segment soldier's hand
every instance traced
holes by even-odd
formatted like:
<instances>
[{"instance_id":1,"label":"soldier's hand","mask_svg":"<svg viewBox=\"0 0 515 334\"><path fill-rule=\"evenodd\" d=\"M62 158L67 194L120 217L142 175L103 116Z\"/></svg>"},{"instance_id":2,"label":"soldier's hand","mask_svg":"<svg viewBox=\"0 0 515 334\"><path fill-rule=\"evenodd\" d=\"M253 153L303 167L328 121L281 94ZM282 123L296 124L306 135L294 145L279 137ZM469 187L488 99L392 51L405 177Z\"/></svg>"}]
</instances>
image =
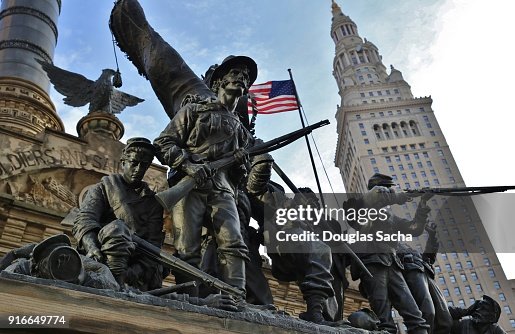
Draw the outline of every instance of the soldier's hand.
<instances>
[{"instance_id":1,"label":"soldier's hand","mask_svg":"<svg viewBox=\"0 0 515 334\"><path fill-rule=\"evenodd\" d=\"M82 238L81 242L83 247L86 251L87 252L86 257L92 258L93 259L99 262L104 262L105 258L100 249L100 244L97 237L95 232L91 231L91 232L86 233Z\"/></svg>"},{"instance_id":2,"label":"soldier's hand","mask_svg":"<svg viewBox=\"0 0 515 334\"><path fill-rule=\"evenodd\" d=\"M237 305L233 297L229 295L217 294L212 294L202 299L202 304L210 307L222 309L223 310L236 312L238 309Z\"/></svg>"},{"instance_id":3,"label":"soldier's hand","mask_svg":"<svg viewBox=\"0 0 515 334\"><path fill-rule=\"evenodd\" d=\"M234 154L235 162L240 165L248 165L249 163L249 154L247 150L243 148L239 148L241 149L236 150Z\"/></svg>"},{"instance_id":4,"label":"soldier's hand","mask_svg":"<svg viewBox=\"0 0 515 334\"><path fill-rule=\"evenodd\" d=\"M428 236L431 238L434 238L436 236L437 230L437 225L433 222L429 223L428 222L425 226L425 230L428 232Z\"/></svg>"},{"instance_id":5,"label":"soldier's hand","mask_svg":"<svg viewBox=\"0 0 515 334\"><path fill-rule=\"evenodd\" d=\"M186 160L181 164L181 168L183 172L184 172L191 177L193 177L198 185L201 185L205 183L211 176L211 171L207 165L206 164L198 163L200 164L189 162L191 161Z\"/></svg>"}]
</instances>

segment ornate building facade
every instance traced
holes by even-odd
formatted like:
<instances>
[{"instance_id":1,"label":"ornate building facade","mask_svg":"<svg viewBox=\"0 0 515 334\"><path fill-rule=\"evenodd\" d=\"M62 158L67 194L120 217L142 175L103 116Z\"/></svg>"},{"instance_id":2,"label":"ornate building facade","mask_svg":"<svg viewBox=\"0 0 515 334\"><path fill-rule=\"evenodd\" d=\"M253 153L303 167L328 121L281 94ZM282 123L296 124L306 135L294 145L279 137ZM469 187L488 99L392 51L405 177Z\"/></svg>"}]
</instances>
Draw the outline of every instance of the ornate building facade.
<instances>
[{"instance_id":1,"label":"ornate building facade","mask_svg":"<svg viewBox=\"0 0 515 334\"><path fill-rule=\"evenodd\" d=\"M432 108L432 97L414 97L409 84L405 81L401 72L392 66L387 70L376 45L359 35L356 23L333 1L332 12L331 36L335 44L335 56L333 64L333 74L337 83L341 102L336 112L338 139L334 164L339 168L347 192L366 192L368 178L378 171L392 176L402 189L429 187L463 187L465 184ZM472 203L464 203L470 215L461 220L457 218L458 213L450 211L446 218L441 212L433 212L431 219L440 225L439 236L444 246L437 258L437 279L450 305L467 307L485 293L497 300L503 309L500 324L508 332L515 331L515 317L512 313L515 303L512 290L495 253L491 249L488 238L483 231L482 244L472 252L461 252L469 238L476 238L483 230ZM402 214L409 218L415 209L406 205ZM435 196L431 202L434 207L442 207ZM462 233L466 230L475 233Z\"/></svg>"}]
</instances>

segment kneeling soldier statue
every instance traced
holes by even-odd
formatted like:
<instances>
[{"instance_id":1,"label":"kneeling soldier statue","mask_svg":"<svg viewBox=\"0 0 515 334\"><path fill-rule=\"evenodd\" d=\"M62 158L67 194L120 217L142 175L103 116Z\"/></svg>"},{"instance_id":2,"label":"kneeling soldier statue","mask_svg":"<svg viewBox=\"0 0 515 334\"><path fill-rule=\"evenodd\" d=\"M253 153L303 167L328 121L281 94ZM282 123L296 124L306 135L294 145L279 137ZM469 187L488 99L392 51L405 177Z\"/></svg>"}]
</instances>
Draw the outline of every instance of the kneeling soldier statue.
<instances>
[{"instance_id":1,"label":"kneeling soldier statue","mask_svg":"<svg viewBox=\"0 0 515 334\"><path fill-rule=\"evenodd\" d=\"M135 244L132 240L132 234L135 234L156 246L160 248L164 240L163 225L163 210L160 204L155 200L154 193L142 179L145 173L151 164L155 153L155 148L147 138L130 138L122 152L121 163L122 173L103 177L100 182L89 189L76 217L72 231L78 242L79 251L94 259L107 265L122 288L125 284L143 291L160 288L163 280L163 267L144 255L137 252Z\"/></svg>"}]
</instances>

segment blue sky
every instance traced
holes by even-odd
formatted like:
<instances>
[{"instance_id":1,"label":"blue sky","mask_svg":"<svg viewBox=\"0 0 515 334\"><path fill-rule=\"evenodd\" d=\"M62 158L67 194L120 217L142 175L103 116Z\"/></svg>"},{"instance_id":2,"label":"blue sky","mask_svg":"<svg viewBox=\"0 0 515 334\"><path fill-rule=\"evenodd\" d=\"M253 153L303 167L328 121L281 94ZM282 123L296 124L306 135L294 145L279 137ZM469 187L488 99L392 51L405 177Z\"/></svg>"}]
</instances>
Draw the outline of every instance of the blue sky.
<instances>
[{"instance_id":1,"label":"blue sky","mask_svg":"<svg viewBox=\"0 0 515 334\"><path fill-rule=\"evenodd\" d=\"M339 0L339 4L358 26L359 33L377 46L387 67L392 64L403 73L415 96L433 96L433 108L466 183L471 186L515 184L513 141L513 127L515 115L510 98L513 94L515 68L511 63L514 47L512 41L515 24L510 16L515 10L515 2L503 0L391 0ZM199 76L213 63L220 63L228 54L247 55L255 59L259 69L258 83L289 78L287 68L292 69L302 104L310 122L328 118L333 124L314 133L324 163L335 191L343 192L343 184L334 163L336 140L335 119L336 105L340 102L332 72L334 45L330 37L331 0L248 0L240 7L229 1L200 0L196 1L140 0L150 23L183 57ZM86 1L64 1L59 23L59 38L54 61L56 65L94 79L98 77L102 68L115 68L108 20L113 1L90 0ZM123 140L133 136L156 137L169 121L148 84L118 49L118 57L124 83L122 90L147 100L139 106L127 109L119 116L125 126L126 134ZM298 186L315 186L305 145L300 141L275 153L274 158ZM266 140L299 128L300 120L296 111L282 114L258 116L256 134ZM87 107L72 108L62 104L60 95L54 91L51 95L68 133L75 134L75 123L87 113ZM321 175L323 192L331 192L325 177ZM318 160L319 173L324 174Z\"/></svg>"}]
</instances>

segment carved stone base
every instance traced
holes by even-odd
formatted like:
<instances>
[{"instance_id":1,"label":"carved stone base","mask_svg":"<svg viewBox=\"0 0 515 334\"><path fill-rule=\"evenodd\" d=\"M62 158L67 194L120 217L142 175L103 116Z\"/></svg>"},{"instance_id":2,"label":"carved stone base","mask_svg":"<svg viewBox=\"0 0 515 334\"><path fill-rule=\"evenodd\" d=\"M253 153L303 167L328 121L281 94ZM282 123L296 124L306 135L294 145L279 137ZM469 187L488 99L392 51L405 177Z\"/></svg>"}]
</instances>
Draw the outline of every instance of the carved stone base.
<instances>
[{"instance_id":1,"label":"carved stone base","mask_svg":"<svg viewBox=\"0 0 515 334\"><path fill-rule=\"evenodd\" d=\"M8 78L4 77L0 79L0 126L27 134L36 135L41 133L46 127L58 131L64 131L64 126L61 120L55 111L55 107L46 93L38 87L27 81L17 78Z\"/></svg>"},{"instance_id":2,"label":"carved stone base","mask_svg":"<svg viewBox=\"0 0 515 334\"><path fill-rule=\"evenodd\" d=\"M96 111L98 112L91 112L87 115L80 119L77 124L77 132L80 138L85 138L88 133L92 132L98 135L105 136L109 137L115 140L120 140L124 133L124 129L123 125L119 119L114 115L103 112Z\"/></svg>"}]
</instances>

